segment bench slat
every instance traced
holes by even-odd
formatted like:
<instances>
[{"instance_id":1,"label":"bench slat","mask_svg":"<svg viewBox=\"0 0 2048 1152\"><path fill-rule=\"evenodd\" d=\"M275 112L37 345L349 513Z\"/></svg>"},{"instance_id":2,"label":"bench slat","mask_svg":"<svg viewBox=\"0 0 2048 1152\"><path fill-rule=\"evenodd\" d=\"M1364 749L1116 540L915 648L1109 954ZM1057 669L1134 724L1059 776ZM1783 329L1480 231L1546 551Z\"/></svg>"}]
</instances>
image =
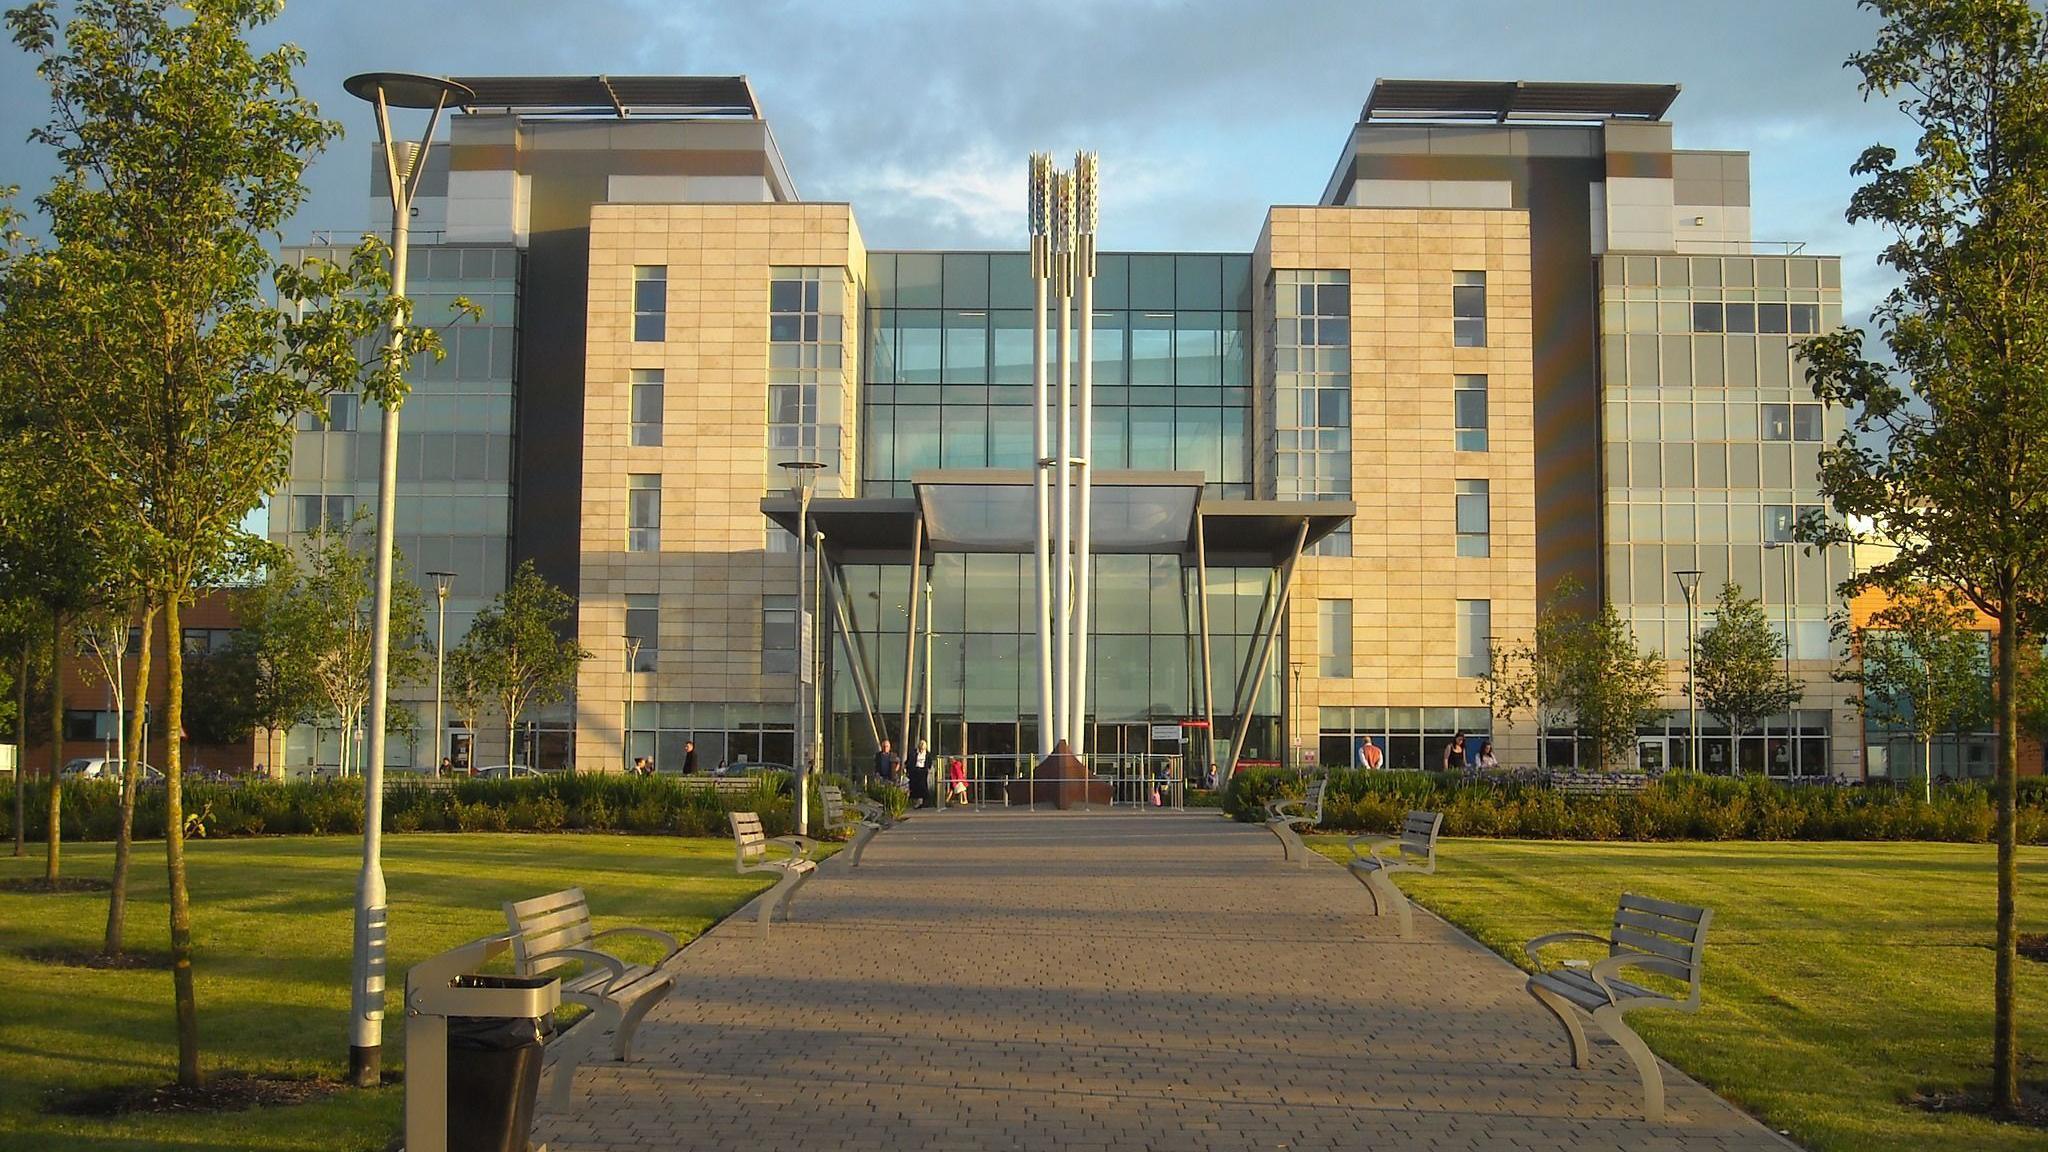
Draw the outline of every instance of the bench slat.
<instances>
[{"instance_id":1,"label":"bench slat","mask_svg":"<svg viewBox=\"0 0 2048 1152\"><path fill-rule=\"evenodd\" d=\"M1621 898L1619 907L1628 910L1646 912L1676 920L1697 924L1704 920L1708 913L1704 908L1689 906L1625 892Z\"/></svg>"},{"instance_id":2,"label":"bench slat","mask_svg":"<svg viewBox=\"0 0 2048 1152\"><path fill-rule=\"evenodd\" d=\"M581 922L587 924L590 919L588 904L579 903L560 910L530 917L520 916L518 931L522 937L529 938L559 929L564 926Z\"/></svg>"},{"instance_id":3,"label":"bench slat","mask_svg":"<svg viewBox=\"0 0 2048 1152\"><path fill-rule=\"evenodd\" d=\"M1618 947L1662 956L1689 967L1695 950L1693 944L1674 941L1664 937L1641 932L1622 926L1617 926L1613 932L1613 940Z\"/></svg>"},{"instance_id":4,"label":"bench slat","mask_svg":"<svg viewBox=\"0 0 2048 1152\"><path fill-rule=\"evenodd\" d=\"M578 946L591 939L594 935L588 918L557 930L523 938L524 950L531 955L538 955L568 947Z\"/></svg>"},{"instance_id":5,"label":"bench slat","mask_svg":"<svg viewBox=\"0 0 2048 1152\"><path fill-rule=\"evenodd\" d=\"M560 891L512 903L508 907L509 912L523 921L527 917L540 915L568 906L586 904L584 892L578 886Z\"/></svg>"},{"instance_id":6,"label":"bench slat","mask_svg":"<svg viewBox=\"0 0 2048 1152\"><path fill-rule=\"evenodd\" d=\"M1648 933L1674 938L1688 946L1696 942L1702 931L1699 922L1654 915L1623 907L1617 910L1614 923L1617 928L1626 927Z\"/></svg>"}]
</instances>

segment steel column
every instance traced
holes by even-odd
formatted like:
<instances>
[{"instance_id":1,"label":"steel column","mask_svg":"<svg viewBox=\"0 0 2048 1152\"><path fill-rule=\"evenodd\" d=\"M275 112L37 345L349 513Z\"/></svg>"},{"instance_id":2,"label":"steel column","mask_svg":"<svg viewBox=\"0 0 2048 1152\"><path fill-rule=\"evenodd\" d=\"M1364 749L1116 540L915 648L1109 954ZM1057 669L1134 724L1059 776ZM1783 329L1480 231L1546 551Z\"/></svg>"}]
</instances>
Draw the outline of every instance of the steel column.
<instances>
[{"instance_id":1,"label":"steel column","mask_svg":"<svg viewBox=\"0 0 2048 1152\"><path fill-rule=\"evenodd\" d=\"M1248 693L1241 688L1239 695L1247 697L1247 702L1240 714L1227 763L1226 778L1233 775L1247 735L1250 710L1254 707L1258 690L1270 664L1275 639L1286 617L1293 582L1304 547L1309 525L1308 517L1303 517L1291 555L1279 584L1279 592L1272 619L1258 646L1259 657Z\"/></svg>"}]
</instances>

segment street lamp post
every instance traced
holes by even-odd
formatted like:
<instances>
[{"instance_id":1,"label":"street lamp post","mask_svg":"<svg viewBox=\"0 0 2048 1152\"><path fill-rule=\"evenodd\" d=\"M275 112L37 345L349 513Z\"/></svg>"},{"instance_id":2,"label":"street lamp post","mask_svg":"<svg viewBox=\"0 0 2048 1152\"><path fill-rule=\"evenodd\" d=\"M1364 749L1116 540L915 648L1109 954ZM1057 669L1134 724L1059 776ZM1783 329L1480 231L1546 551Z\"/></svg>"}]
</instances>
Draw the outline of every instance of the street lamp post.
<instances>
[{"instance_id":1,"label":"street lamp post","mask_svg":"<svg viewBox=\"0 0 2048 1152\"><path fill-rule=\"evenodd\" d=\"M374 1087L380 1080L387 924L386 891L381 866L381 808L389 677L389 627L401 396L386 403L382 422L375 539L372 649L368 706L368 755L362 766L365 792L363 865L358 877L352 968L350 1081L358 1087ZM393 307L387 355L396 361L403 349L406 314L402 301L406 291L411 215L414 197L427 167L426 156L444 109L473 102L474 94L465 86L443 78L397 73L363 73L344 80L344 89L375 107L393 218L391 235ZM418 141L396 142L391 131L390 108L432 110L425 130Z\"/></svg>"},{"instance_id":2,"label":"street lamp post","mask_svg":"<svg viewBox=\"0 0 2048 1152\"><path fill-rule=\"evenodd\" d=\"M797 825L798 835L808 835L808 792L809 766L806 762L809 749L805 712L806 687L811 675L806 645L809 638L806 625L805 588L807 582L809 525L808 516L816 475L825 466L820 460L783 460L777 465L789 472L799 505L799 518L795 534L797 541L797 600L796 621L797 647L793 699L792 757L794 761Z\"/></svg>"},{"instance_id":3,"label":"street lamp post","mask_svg":"<svg viewBox=\"0 0 2048 1152\"><path fill-rule=\"evenodd\" d=\"M634 766L631 745L634 728L633 723L636 704L635 694L638 656L643 646L642 638L629 635L625 638L626 662L626 704L622 727L623 762L629 772Z\"/></svg>"},{"instance_id":4,"label":"street lamp post","mask_svg":"<svg viewBox=\"0 0 2048 1152\"><path fill-rule=\"evenodd\" d=\"M1784 541L1771 541L1764 544L1765 551L1778 551L1782 560L1781 613L1783 632L1783 675L1786 686L1792 683L1792 617L1791 610L1792 588L1792 544ZM1797 725L1796 708L1788 707L1787 713L1788 727L1787 731L1788 771L1795 778L1800 774L1800 747L1796 737ZM1765 769L1768 775L1768 763Z\"/></svg>"},{"instance_id":5,"label":"street lamp post","mask_svg":"<svg viewBox=\"0 0 2048 1152\"><path fill-rule=\"evenodd\" d=\"M1700 756L1696 670L1696 637L1695 616L1697 596L1703 574L1701 570L1680 570L1673 573L1685 597L1688 624L1687 647L1687 693L1689 710L1687 769L1696 772L1700 771Z\"/></svg>"},{"instance_id":6,"label":"street lamp post","mask_svg":"<svg viewBox=\"0 0 2048 1152\"><path fill-rule=\"evenodd\" d=\"M433 580L437 602L437 639L435 655L435 714L436 750L433 754L435 776L440 777L440 767L447 741L444 712L444 687L446 612L448 599L456 573L445 571L431 571L426 574Z\"/></svg>"}]
</instances>

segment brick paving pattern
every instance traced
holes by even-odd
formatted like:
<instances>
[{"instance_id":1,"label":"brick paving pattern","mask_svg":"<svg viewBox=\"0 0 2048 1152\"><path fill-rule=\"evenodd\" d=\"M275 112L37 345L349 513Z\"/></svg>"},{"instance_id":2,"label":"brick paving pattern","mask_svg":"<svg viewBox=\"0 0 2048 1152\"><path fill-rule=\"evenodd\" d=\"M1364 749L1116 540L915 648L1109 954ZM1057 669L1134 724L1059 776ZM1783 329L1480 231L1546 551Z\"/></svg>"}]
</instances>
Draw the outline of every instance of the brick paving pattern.
<instances>
[{"instance_id":1,"label":"brick paving pattern","mask_svg":"<svg viewBox=\"0 0 2048 1152\"><path fill-rule=\"evenodd\" d=\"M1667 1068L1670 1120L1653 1126L1639 1119L1639 1084L1617 1048L1597 1040L1592 1068L1572 1070L1562 1029L1526 995L1515 969L1420 911L1415 940L1402 942L1393 918L1373 919L1367 894L1335 864L1288 865L1265 830L1195 814L1072 815L929 812L876 838L857 872L829 861L764 944L755 939L751 908L716 927L674 960L678 989L643 1022L633 1064L587 1064L577 1075L571 1109L541 1115L534 1134L555 1152L673 1149L1213 1149L1641 1150L1655 1152L1785 1151L1787 1143L1687 1078ZM599 1038L572 1033L561 1042L594 1047ZM1455 876L1455 846L1442 859Z\"/></svg>"}]
</instances>

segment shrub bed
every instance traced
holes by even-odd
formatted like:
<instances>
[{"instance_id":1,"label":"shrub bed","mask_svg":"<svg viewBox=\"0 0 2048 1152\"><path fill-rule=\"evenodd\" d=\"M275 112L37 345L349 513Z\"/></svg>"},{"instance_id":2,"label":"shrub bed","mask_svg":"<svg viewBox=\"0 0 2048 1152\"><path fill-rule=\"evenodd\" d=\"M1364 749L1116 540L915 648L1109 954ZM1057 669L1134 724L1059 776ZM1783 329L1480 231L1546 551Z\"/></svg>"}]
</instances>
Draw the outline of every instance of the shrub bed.
<instances>
[{"instance_id":1,"label":"shrub bed","mask_svg":"<svg viewBox=\"0 0 2048 1152\"><path fill-rule=\"evenodd\" d=\"M646 778L607 774L560 774L520 780L459 780L451 784L393 783L384 794L383 825L389 832L604 832L712 837L729 836L728 812L739 810L759 812L771 837L792 831L792 804L785 775L762 776L752 791L728 795L663 777ZM359 779L232 783L190 782L183 788L184 810L204 836L361 834L364 817L364 791ZM118 785L111 781L75 780L63 782L62 830L65 840L113 840L119 825ZM133 830L138 839L162 838L165 828L165 790L147 787L138 793ZM25 806L26 835L32 840L46 836L47 785L31 779ZM13 836L12 804L0 804L0 838ZM901 794L885 788L880 798L901 810ZM814 790L810 811L823 811Z\"/></svg>"},{"instance_id":2,"label":"shrub bed","mask_svg":"<svg viewBox=\"0 0 2048 1152\"><path fill-rule=\"evenodd\" d=\"M1988 789L1971 782L1940 787L1931 804L1911 788L1787 786L1760 777L1728 778L1674 772L1633 793L1566 796L1536 781L1470 779L1452 774L1337 769L1330 772L1322 828L1333 832L1382 832L1397 828L1407 810L1422 809L1444 813L1444 835L1536 839L1603 840L1902 840L1985 842L1992 838L1996 811ZM1239 772L1225 792L1224 809L1239 821L1262 821L1266 802L1284 795L1301 796L1307 777L1285 769L1252 769ZM2048 781L2031 779L2020 782L2018 836L2022 843L2048 844Z\"/></svg>"}]
</instances>

